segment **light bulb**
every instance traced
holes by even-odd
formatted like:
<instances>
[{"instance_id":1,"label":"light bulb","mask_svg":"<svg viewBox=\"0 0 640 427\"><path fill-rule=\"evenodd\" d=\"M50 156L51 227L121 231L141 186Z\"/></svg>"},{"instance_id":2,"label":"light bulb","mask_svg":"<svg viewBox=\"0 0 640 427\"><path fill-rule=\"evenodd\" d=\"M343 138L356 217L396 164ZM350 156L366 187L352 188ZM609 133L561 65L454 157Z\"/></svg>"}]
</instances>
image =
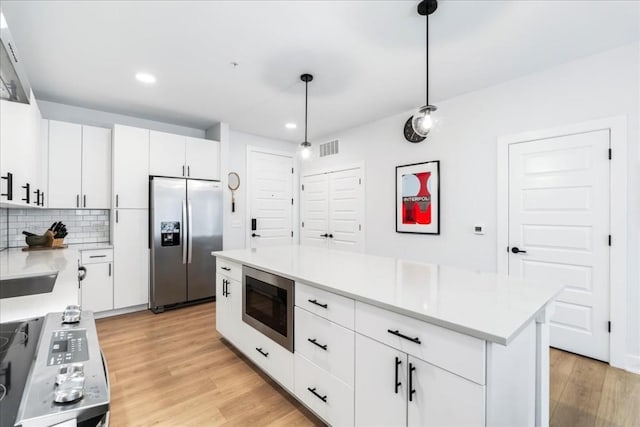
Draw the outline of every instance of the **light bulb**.
<instances>
[{"instance_id":1,"label":"light bulb","mask_svg":"<svg viewBox=\"0 0 640 427\"><path fill-rule=\"evenodd\" d=\"M311 153L311 149L308 147L304 147L300 150L300 154L302 158L303 159L307 159L310 157Z\"/></svg>"},{"instance_id":2,"label":"light bulb","mask_svg":"<svg viewBox=\"0 0 640 427\"><path fill-rule=\"evenodd\" d=\"M433 119L431 113L437 110L437 107L430 105L425 105L419 109L413 116L412 121L412 126L415 133L423 137L426 137L433 126Z\"/></svg>"}]
</instances>

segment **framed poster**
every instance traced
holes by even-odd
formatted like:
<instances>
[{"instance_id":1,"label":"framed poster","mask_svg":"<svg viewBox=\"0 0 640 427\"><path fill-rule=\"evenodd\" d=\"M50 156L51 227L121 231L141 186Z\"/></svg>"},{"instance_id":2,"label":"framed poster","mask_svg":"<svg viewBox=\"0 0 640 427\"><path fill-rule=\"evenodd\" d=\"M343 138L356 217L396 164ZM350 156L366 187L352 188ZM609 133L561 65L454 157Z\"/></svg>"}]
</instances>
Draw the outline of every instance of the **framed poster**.
<instances>
[{"instance_id":1,"label":"framed poster","mask_svg":"<svg viewBox=\"0 0 640 427\"><path fill-rule=\"evenodd\" d=\"M439 234L440 199L439 194L440 187L439 182L439 160L399 166L396 167L396 232L401 233L432 234Z\"/></svg>"}]
</instances>

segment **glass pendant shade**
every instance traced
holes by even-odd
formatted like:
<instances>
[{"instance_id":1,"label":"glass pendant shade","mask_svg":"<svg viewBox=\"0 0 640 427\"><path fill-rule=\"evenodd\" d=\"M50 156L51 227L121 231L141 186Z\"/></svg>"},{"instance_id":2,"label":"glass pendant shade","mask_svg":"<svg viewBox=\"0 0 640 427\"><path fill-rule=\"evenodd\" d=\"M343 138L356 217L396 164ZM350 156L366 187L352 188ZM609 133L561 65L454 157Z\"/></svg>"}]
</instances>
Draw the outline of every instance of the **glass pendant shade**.
<instances>
[{"instance_id":1,"label":"glass pendant shade","mask_svg":"<svg viewBox=\"0 0 640 427\"><path fill-rule=\"evenodd\" d=\"M311 143L307 141L303 141L299 146L299 153L302 159L307 159L310 157L311 153Z\"/></svg>"},{"instance_id":2,"label":"glass pendant shade","mask_svg":"<svg viewBox=\"0 0 640 427\"><path fill-rule=\"evenodd\" d=\"M422 137L426 137L433 126L433 119L431 113L437 110L437 107L432 105L425 105L417 110L412 119L412 126L415 133Z\"/></svg>"}]
</instances>

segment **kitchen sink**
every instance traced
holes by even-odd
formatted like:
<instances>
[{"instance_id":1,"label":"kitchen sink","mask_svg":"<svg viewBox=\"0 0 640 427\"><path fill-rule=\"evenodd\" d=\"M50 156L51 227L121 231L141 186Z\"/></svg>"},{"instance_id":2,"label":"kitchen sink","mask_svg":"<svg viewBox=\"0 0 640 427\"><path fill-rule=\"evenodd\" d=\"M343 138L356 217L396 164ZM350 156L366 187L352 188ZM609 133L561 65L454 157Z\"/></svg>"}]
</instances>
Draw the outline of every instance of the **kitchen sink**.
<instances>
[{"instance_id":1,"label":"kitchen sink","mask_svg":"<svg viewBox=\"0 0 640 427\"><path fill-rule=\"evenodd\" d=\"M4 279L0 279L0 299L18 297L30 295L48 293L52 292L58 273L53 273L41 275L25 276L16 278Z\"/></svg>"}]
</instances>

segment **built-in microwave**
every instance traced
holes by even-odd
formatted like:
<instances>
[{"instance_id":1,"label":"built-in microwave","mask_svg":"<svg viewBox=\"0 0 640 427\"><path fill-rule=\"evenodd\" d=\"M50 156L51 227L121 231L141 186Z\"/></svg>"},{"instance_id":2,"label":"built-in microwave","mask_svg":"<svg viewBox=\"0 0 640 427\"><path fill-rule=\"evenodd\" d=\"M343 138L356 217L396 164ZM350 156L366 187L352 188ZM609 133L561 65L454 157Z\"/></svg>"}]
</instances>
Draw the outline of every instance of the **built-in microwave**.
<instances>
[{"instance_id":1,"label":"built-in microwave","mask_svg":"<svg viewBox=\"0 0 640 427\"><path fill-rule=\"evenodd\" d=\"M294 304L294 281L286 278L249 267L243 266L242 318L242 320L288 350L293 352L294 348L293 326Z\"/></svg>"}]
</instances>

